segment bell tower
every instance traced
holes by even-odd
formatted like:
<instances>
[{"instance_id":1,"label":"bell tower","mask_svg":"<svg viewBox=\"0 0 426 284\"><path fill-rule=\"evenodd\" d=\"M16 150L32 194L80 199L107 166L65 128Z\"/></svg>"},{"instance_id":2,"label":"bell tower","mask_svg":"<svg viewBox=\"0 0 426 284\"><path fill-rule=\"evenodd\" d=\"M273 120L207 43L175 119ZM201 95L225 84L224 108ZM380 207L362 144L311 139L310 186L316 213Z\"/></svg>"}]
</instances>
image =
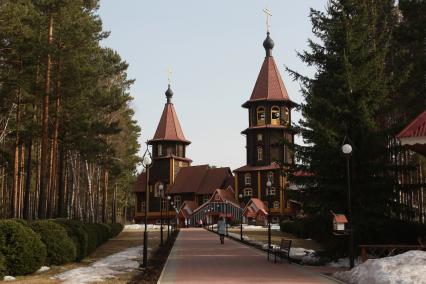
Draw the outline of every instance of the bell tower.
<instances>
[{"instance_id":1,"label":"bell tower","mask_svg":"<svg viewBox=\"0 0 426 284\"><path fill-rule=\"evenodd\" d=\"M248 127L241 132L246 138L246 165L235 170L236 176L236 193L241 203L247 204L250 198L257 198L268 203L271 208L272 216L276 218L288 213L284 191L287 183L281 172L292 164L294 159L289 146L294 143L294 131L291 125L291 109L297 105L290 99L272 54L274 43L268 29L266 38L263 43L266 55L250 98L241 107L248 109ZM266 184L268 180L273 184L268 190Z\"/></svg>"}]
</instances>

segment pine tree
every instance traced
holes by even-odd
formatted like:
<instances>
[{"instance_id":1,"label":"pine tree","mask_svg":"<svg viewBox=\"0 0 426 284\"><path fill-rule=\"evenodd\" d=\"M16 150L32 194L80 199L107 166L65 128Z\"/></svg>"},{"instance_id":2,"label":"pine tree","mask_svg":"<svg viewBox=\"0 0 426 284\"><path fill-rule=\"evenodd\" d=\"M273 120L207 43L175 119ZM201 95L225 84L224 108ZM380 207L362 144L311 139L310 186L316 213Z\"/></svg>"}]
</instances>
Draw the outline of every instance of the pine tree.
<instances>
[{"instance_id":1,"label":"pine tree","mask_svg":"<svg viewBox=\"0 0 426 284\"><path fill-rule=\"evenodd\" d=\"M343 142L350 143L353 148L350 173L352 181L352 211L357 237L366 243L380 238L376 230L381 228L371 224L377 219L390 215L392 211L388 201L392 199L394 177L389 168L387 145L389 137L395 134L387 123L394 102L395 92L400 81L395 78L389 61L392 56L391 47L396 19L394 0L330 0L326 12L311 10L310 16L317 41L309 40L310 50L299 54L300 59L310 66L314 66L317 71L313 78L307 78L296 72L289 70L302 84L302 92L306 101L301 107L303 118L300 123L300 131L307 146L298 148L296 154L302 163L301 168L310 172L315 176L308 179L299 180L305 187L303 197L304 209L311 217L315 216L324 220L322 238L326 241L332 239L331 216L330 211L341 213L347 212L347 197L345 160L340 150Z\"/></svg>"}]
</instances>

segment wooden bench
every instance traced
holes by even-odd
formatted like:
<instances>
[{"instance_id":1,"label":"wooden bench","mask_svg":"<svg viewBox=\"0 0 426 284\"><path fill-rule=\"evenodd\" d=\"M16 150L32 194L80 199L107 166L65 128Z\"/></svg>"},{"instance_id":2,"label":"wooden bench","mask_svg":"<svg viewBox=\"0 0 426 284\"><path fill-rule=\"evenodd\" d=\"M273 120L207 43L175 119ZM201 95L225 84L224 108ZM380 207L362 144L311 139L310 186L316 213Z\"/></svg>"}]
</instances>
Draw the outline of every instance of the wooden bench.
<instances>
[{"instance_id":1,"label":"wooden bench","mask_svg":"<svg viewBox=\"0 0 426 284\"><path fill-rule=\"evenodd\" d=\"M290 251L292 240L288 240L283 238L282 237L279 249L276 249L271 252L274 254L274 263L276 263L277 256L280 257L281 261L282 261L284 257L287 257L288 261L291 262L290 257Z\"/></svg>"}]
</instances>

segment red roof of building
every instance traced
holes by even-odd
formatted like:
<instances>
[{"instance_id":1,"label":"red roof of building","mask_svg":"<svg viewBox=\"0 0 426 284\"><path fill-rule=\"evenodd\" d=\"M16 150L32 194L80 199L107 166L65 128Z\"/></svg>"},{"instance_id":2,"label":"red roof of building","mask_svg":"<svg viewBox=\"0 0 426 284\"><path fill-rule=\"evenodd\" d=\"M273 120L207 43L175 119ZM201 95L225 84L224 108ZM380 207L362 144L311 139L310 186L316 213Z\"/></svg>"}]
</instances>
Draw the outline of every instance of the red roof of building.
<instances>
[{"instance_id":1,"label":"red roof of building","mask_svg":"<svg viewBox=\"0 0 426 284\"><path fill-rule=\"evenodd\" d=\"M335 222L340 223L348 223L348 221L345 215L341 214L334 214L334 218Z\"/></svg>"},{"instance_id":2,"label":"red roof of building","mask_svg":"<svg viewBox=\"0 0 426 284\"><path fill-rule=\"evenodd\" d=\"M138 176L135 184L133 188L133 192L145 192L146 188L146 172L142 172L144 173L139 174L139 176Z\"/></svg>"},{"instance_id":3,"label":"red roof of building","mask_svg":"<svg viewBox=\"0 0 426 284\"><path fill-rule=\"evenodd\" d=\"M196 204L195 201L187 200L185 200L181 206L179 210L179 215L182 217L186 218L190 218L193 212L196 208Z\"/></svg>"},{"instance_id":4,"label":"red roof of building","mask_svg":"<svg viewBox=\"0 0 426 284\"><path fill-rule=\"evenodd\" d=\"M159 141L179 141L184 142L189 144L191 141L186 140L181 127L175 110L173 104L168 102L166 103L154 136L150 142Z\"/></svg>"},{"instance_id":5,"label":"red roof of building","mask_svg":"<svg viewBox=\"0 0 426 284\"><path fill-rule=\"evenodd\" d=\"M417 137L426 136L426 110L425 110L418 116L408 125L397 135L397 138L412 138Z\"/></svg>"},{"instance_id":6,"label":"red roof of building","mask_svg":"<svg viewBox=\"0 0 426 284\"><path fill-rule=\"evenodd\" d=\"M289 97L278 69L272 56L266 56L263 63L251 96L249 102L264 100L273 101L290 101ZM246 106L247 102L242 105Z\"/></svg>"},{"instance_id":7,"label":"red roof of building","mask_svg":"<svg viewBox=\"0 0 426 284\"><path fill-rule=\"evenodd\" d=\"M278 164L274 162L269 165L265 166L254 166L246 165L241 167L234 170L234 172L240 172L257 171L264 171L278 169L280 168L279 164Z\"/></svg>"},{"instance_id":8,"label":"red roof of building","mask_svg":"<svg viewBox=\"0 0 426 284\"><path fill-rule=\"evenodd\" d=\"M215 189L225 187L229 181L229 177L233 175L228 167L220 168L211 168L207 165L201 165L197 166L193 166L181 168L175 179L174 184L170 187L168 191L170 194L183 193L208 194L213 193Z\"/></svg>"},{"instance_id":9,"label":"red roof of building","mask_svg":"<svg viewBox=\"0 0 426 284\"><path fill-rule=\"evenodd\" d=\"M243 215L247 217L256 217L259 213L263 215L268 215L268 210L264 202L261 200L257 198L251 198L250 200L245 207L243 211Z\"/></svg>"}]
</instances>

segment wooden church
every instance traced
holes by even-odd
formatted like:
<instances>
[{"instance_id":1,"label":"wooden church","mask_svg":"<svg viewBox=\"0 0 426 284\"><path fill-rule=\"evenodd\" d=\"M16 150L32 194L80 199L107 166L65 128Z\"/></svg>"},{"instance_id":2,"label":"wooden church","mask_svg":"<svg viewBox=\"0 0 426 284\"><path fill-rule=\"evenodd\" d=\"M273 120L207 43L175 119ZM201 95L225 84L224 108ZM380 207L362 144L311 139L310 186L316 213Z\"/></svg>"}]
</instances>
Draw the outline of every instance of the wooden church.
<instances>
[{"instance_id":1,"label":"wooden church","mask_svg":"<svg viewBox=\"0 0 426 284\"><path fill-rule=\"evenodd\" d=\"M192 160L186 157L186 148L191 142L185 138L172 101L173 94L170 85L165 93L167 100L156 131L153 138L148 143L152 148L152 167L148 170L148 184L146 172L140 174L134 189L136 197L136 207L135 222L143 222L145 206L147 206L149 223L159 223L161 214L172 221L179 215L179 219L184 219L186 224L197 224L201 221L213 220L212 216L221 216L223 210L233 214L225 217L241 219L244 211L248 214L243 220L249 220L250 216L266 216L252 212L254 208L270 208L272 222L277 222L284 216L294 214L286 194L288 184L284 174L295 161L289 146L294 143L294 131L291 126L291 109L297 105L291 101L272 55L274 44L269 32L263 44L266 55L250 98L241 106L248 110L248 128L241 132L246 136L246 154L247 164L235 170L235 178L229 168L213 168L207 165L191 166ZM233 199L216 200L211 198L219 192L223 196L233 195ZM250 204L258 204L247 210L243 209ZM170 209L171 201L176 209ZM224 206L216 204L221 200ZM160 183L165 190L160 191ZM266 185L270 180L270 187ZM261 202L264 206L259 206Z\"/></svg>"}]
</instances>

